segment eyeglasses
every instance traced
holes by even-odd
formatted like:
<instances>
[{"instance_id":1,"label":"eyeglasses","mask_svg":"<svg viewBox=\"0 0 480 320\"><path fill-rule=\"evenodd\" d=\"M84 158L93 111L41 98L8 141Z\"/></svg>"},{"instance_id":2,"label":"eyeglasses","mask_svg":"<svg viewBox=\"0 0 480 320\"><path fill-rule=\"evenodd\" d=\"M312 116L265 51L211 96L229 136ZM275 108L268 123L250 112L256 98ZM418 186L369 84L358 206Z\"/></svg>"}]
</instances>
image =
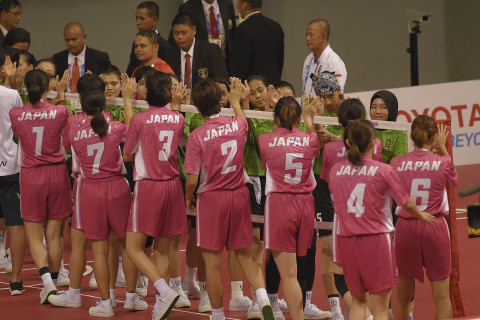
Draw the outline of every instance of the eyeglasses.
<instances>
[{"instance_id":1,"label":"eyeglasses","mask_svg":"<svg viewBox=\"0 0 480 320\"><path fill-rule=\"evenodd\" d=\"M19 12L9 11L9 13L10 13L16 17L20 17L22 13L23 12Z\"/></svg>"}]
</instances>

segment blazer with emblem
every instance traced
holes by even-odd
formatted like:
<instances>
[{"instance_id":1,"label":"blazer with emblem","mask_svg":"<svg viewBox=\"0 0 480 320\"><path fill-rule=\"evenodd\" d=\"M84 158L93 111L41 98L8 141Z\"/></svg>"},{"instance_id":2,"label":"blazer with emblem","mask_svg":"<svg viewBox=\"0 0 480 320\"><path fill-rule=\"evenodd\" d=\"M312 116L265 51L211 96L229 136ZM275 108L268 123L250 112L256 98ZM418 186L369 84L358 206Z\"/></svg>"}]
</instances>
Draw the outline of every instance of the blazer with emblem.
<instances>
[{"instance_id":1,"label":"blazer with emblem","mask_svg":"<svg viewBox=\"0 0 480 320\"><path fill-rule=\"evenodd\" d=\"M190 0L180 6L178 13L185 13L189 15L193 18L196 29L196 38L204 41L208 41L208 29L206 21L206 18L203 7L202 0ZM234 6L232 0L217 0L222 21L226 36L225 45L226 57L228 62L232 41L236 28L236 22ZM175 44L171 30L169 37L169 42L174 45Z\"/></svg>"},{"instance_id":2,"label":"blazer with emblem","mask_svg":"<svg viewBox=\"0 0 480 320\"><path fill-rule=\"evenodd\" d=\"M89 70L94 74L99 75L105 71L111 64L108 53L87 47L85 53L85 71ZM57 75L61 78L64 72L64 71L68 69L68 57L69 51L65 50L60 52L53 55L52 58L55 62Z\"/></svg>"},{"instance_id":3,"label":"blazer with emblem","mask_svg":"<svg viewBox=\"0 0 480 320\"><path fill-rule=\"evenodd\" d=\"M209 43L209 42L196 39L194 46L192 70L192 86L199 82L201 79L220 77L227 79L230 77L229 76L226 63L222 56L221 50L217 45ZM177 76L181 77L181 50L178 46L174 46L166 51L164 60L168 63Z\"/></svg>"}]
</instances>

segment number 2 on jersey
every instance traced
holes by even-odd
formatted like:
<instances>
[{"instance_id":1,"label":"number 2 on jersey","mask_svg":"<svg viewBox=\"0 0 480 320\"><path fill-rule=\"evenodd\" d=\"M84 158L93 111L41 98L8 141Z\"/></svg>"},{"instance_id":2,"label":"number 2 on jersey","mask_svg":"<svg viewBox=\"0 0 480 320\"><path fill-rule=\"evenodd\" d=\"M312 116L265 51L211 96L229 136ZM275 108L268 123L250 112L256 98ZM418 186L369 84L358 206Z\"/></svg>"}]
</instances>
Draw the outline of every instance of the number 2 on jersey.
<instances>
[{"instance_id":1,"label":"number 2 on jersey","mask_svg":"<svg viewBox=\"0 0 480 320\"><path fill-rule=\"evenodd\" d=\"M233 160L237 152L237 142L236 140L232 140L222 143L221 146L222 156L224 156L228 154L228 156L222 168L221 175L236 171L236 165L230 167L229 165ZM230 153L229 151L230 148Z\"/></svg>"},{"instance_id":2,"label":"number 2 on jersey","mask_svg":"<svg viewBox=\"0 0 480 320\"><path fill-rule=\"evenodd\" d=\"M94 152L96 149L97 153L95 155L93 166L92 174L95 174L99 172L100 163L102 154L103 154L104 148L104 141L100 143L93 144L87 146L87 152L88 156L94 156Z\"/></svg>"},{"instance_id":3,"label":"number 2 on jersey","mask_svg":"<svg viewBox=\"0 0 480 320\"><path fill-rule=\"evenodd\" d=\"M173 138L174 132L170 130L163 130L165 131L160 131L159 136L160 143L161 142L165 142L164 141L166 137L166 141L163 145L162 150L159 151L159 157L158 157L160 161L168 161L171 151L171 146Z\"/></svg>"},{"instance_id":4,"label":"number 2 on jersey","mask_svg":"<svg viewBox=\"0 0 480 320\"><path fill-rule=\"evenodd\" d=\"M365 190L366 184L364 183L357 183L354 189L353 189L347 202L347 207L348 213L355 213L356 217L362 217L363 213L365 212L365 208L363 204Z\"/></svg>"},{"instance_id":5,"label":"number 2 on jersey","mask_svg":"<svg viewBox=\"0 0 480 320\"><path fill-rule=\"evenodd\" d=\"M33 133L37 133L36 134L35 155L38 156L42 155L41 154L43 139L44 126L40 126L38 127L33 127L32 130Z\"/></svg>"}]
</instances>

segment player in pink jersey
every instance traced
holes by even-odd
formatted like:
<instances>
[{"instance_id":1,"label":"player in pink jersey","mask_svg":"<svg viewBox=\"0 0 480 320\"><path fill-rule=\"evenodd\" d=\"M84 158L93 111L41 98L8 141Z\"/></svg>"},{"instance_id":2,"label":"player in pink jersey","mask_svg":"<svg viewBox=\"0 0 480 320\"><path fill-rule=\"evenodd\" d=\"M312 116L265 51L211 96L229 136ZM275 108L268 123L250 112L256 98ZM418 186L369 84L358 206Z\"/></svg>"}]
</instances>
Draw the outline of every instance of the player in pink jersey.
<instances>
[{"instance_id":1,"label":"player in pink jersey","mask_svg":"<svg viewBox=\"0 0 480 320\"><path fill-rule=\"evenodd\" d=\"M130 121L126 116L126 121L130 123L129 130L124 148L124 160L129 161L135 160L134 179L136 181L127 234L127 252L140 270L154 285L158 293L152 319L165 319L181 295L169 287L169 250L173 239L187 231L187 225L184 198L177 161L177 146L183 146L184 117L178 111L179 101L171 104L172 111L165 107L172 99L172 82L170 77L164 73L158 72L147 78L147 101L150 105L149 109L133 116ZM156 258L156 265L144 252L147 236L155 237L154 250ZM177 286L181 286L181 281Z\"/></svg>"},{"instance_id":2,"label":"player in pink jersey","mask_svg":"<svg viewBox=\"0 0 480 320\"><path fill-rule=\"evenodd\" d=\"M107 122L104 117L105 99L103 92L97 90L84 92L82 96L82 110L88 115L78 126L70 129L68 138L80 164L81 185L77 185L83 229L86 237L91 240L95 260L94 269L100 294L102 300L95 307L91 307L89 311L90 315L107 317L114 315L109 289L108 246L108 239L111 231L115 232L122 244L127 292L124 308L139 310L147 309L147 305L135 292L135 283L137 270L125 252L125 239L131 198L128 184L123 177L123 161L120 154L119 145L125 138L127 126L115 121Z\"/></svg>"},{"instance_id":3,"label":"player in pink jersey","mask_svg":"<svg viewBox=\"0 0 480 320\"><path fill-rule=\"evenodd\" d=\"M63 247L60 236L63 219L67 217L72 211L72 205L68 173L65 163L65 153L61 143L61 135L67 119L68 114L65 105L54 106L45 101L48 90L49 79L45 72L38 70L33 70L26 73L25 81L30 102L22 108L14 108L9 111L14 135L19 138L22 155L21 160L20 193L21 208L32 256L42 278L44 287L40 294L40 301L42 305L48 303L48 296L56 292L56 281L61 262ZM43 245L44 225L48 249Z\"/></svg>"},{"instance_id":4,"label":"player in pink jersey","mask_svg":"<svg viewBox=\"0 0 480 320\"><path fill-rule=\"evenodd\" d=\"M349 317L353 320L365 319L367 304L367 292L371 293L369 305L375 319L388 319L388 305L392 290L396 280L396 266L390 232L394 231L391 214L391 200L390 195L411 215L424 221L431 222L435 221L435 217L425 212L420 212L413 200L409 199L408 194L401 185L401 181L393 168L386 164L371 159L375 143L375 128L369 120L359 119L350 123L347 127L348 160L341 161L332 167L329 177L329 187L332 192L339 221L337 231L338 251L345 275L345 279L352 295L353 302Z\"/></svg>"},{"instance_id":5,"label":"player in pink jersey","mask_svg":"<svg viewBox=\"0 0 480 320\"><path fill-rule=\"evenodd\" d=\"M227 250L234 250L238 261L251 285L255 291L265 319L274 320L273 312L265 288L264 278L258 264L253 260L251 216L249 193L245 185L246 177L243 166L243 151L248 131L247 123L240 106L240 101L244 87L239 79L231 78L229 100L236 116L232 118L221 117L219 104L222 93L217 84L210 80L203 80L192 89L192 100L206 122L190 134L188 143L184 169L189 175L186 184L186 205L189 210L195 210L193 203L197 202L197 244L202 250L207 272L207 289L212 308L212 320L225 320L223 308L223 289L220 273L222 261L222 251L225 246ZM196 202L193 194L200 175L200 182Z\"/></svg>"},{"instance_id":6,"label":"player in pink jersey","mask_svg":"<svg viewBox=\"0 0 480 320\"><path fill-rule=\"evenodd\" d=\"M449 291L449 286L451 270L451 256L449 230L444 216L449 212L445 186L447 181L456 186L458 182L453 162L449 155L445 145L448 134L446 128L442 125L438 127L434 119L426 115L420 115L412 122L411 137L417 149L406 155L393 158L391 164L401 179L402 183L410 193L410 197L416 201L419 209L427 211L437 217L436 224L426 224L414 219L402 208L398 208L397 213L399 217L396 227L395 244L399 278L395 308L395 319L408 319L409 313L409 304L414 291L415 278L422 282L424 278L423 266L425 267L427 276L431 282L432 292L436 307L437 319L449 319L453 317ZM438 154L432 153L435 148Z\"/></svg>"},{"instance_id":7,"label":"player in pink jersey","mask_svg":"<svg viewBox=\"0 0 480 320\"><path fill-rule=\"evenodd\" d=\"M290 314L292 319L304 319L302 304L302 292L297 279L296 256L305 256L307 251L311 244L315 217L314 200L311 193L316 185L312 170L313 160L320 155L320 143L315 131L312 120L319 107L319 102L315 101L305 106L303 112L307 133L303 133L298 128L303 110L293 97L286 97L279 100L274 109L274 123L277 128L273 133L267 133L260 135L258 141L262 162L262 166L266 171L266 185L265 190L266 196L264 234L265 238L265 248L270 249L277 264Z\"/></svg>"}]
</instances>

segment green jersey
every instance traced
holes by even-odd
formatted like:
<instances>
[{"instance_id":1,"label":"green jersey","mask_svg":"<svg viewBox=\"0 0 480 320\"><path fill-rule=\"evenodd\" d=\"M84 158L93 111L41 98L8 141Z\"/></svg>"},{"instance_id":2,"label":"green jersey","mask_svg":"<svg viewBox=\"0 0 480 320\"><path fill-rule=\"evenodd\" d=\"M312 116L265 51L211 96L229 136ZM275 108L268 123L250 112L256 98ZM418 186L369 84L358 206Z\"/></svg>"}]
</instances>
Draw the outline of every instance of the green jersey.
<instances>
[{"instance_id":1,"label":"green jersey","mask_svg":"<svg viewBox=\"0 0 480 320\"><path fill-rule=\"evenodd\" d=\"M314 164L313 168L314 174L319 175L322 169L323 163L323 149L322 147L319 157L315 158ZM343 137L343 127L340 125L324 125L323 127L333 134L340 137ZM326 110L325 109L323 116L328 117L337 117L339 116L331 114Z\"/></svg>"},{"instance_id":2,"label":"green jersey","mask_svg":"<svg viewBox=\"0 0 480 320\"><path fill-rule=\"evenodd\" d=\"M404 155L408 153L408 141L407 132L400 130L378 130L377 128L375 136L382 142L382 158L384 163L390 164L391 160L395 157L400 155Z\"/></svg>"},{"instance_id":3,"label":"green jersey","mask_svg":"<svg viewBox=\"0 0 480 320\"><path fill-rule=\"evenodd\" d=\"M124 107L122 106L116 105L106 106L106 111L111 112L109 113L113 116L113 120L118 121L122 121L124 117ZM147 110L146 108L142 108L134 107L132 108L133 114L135 114Z\"/></svg>"},{"instance_id":4,"label":"green jersey","mask_svg":"<svg viewBox=\"0 0 480 320\"><path fill-rule=\"evenodd\" d=\"M256 119L252 118L251 123L249 129L247 141L244 148L244 167L246 171L249 176L265 176L265 172L262 168L261 158L258 143L258 138L261 134L266 133L271 133L273 130L273 121L269 120L260 119Z\"/></svg>"}]
</instances>

